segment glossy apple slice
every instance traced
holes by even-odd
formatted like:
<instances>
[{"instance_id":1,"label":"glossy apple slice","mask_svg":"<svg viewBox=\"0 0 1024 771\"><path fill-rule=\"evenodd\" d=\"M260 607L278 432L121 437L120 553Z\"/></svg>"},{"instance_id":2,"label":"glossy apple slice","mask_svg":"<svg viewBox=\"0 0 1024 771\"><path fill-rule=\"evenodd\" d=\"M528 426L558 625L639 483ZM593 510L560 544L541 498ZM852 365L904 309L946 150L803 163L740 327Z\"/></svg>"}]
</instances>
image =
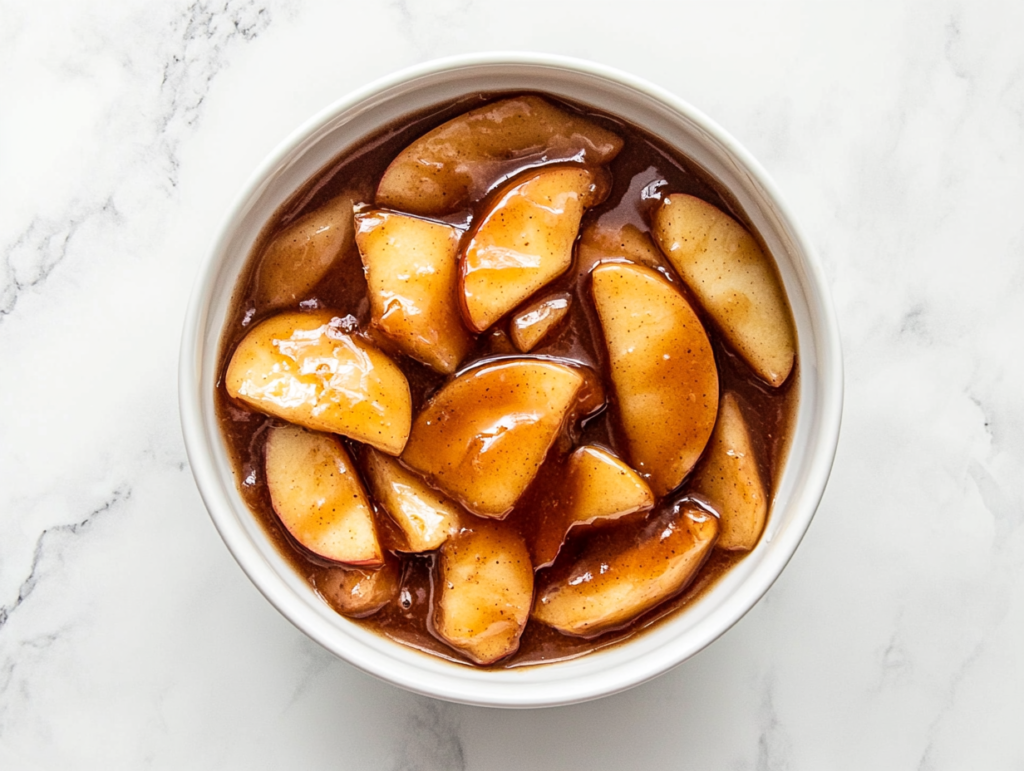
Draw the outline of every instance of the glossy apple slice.
<instances>
[{"instance_id":1,"label":"glossy apple slice","mask_svg":"<svg viewBox=\"0 0 1024 771\"><path fill-rule=\"evenodd\" d=\"M310 291L328 272L338 259L351 249L353 241L352 195L347 193L338 196L285 228L264 249L257 271L255 299L258 309L275 309L294 306L307 297Z\"/></svg>"},{"instance_id":2,"label":"glossy apple slice","mask_svg":"<svg viewBox=\"0 0 1024 771\"><path fill-rule=\"evenodd\" d=\"M578 250L580 266L586 270L602 260L624 259L638 264L657 269L665 266L665 259L650 237L634 225L628 224L615 228L595 223L582 231Z\"/></svg>"},{"instance_id":3,"label":"glossy apple slice","mask_svg":"<svg viewBox=\"0 0 1024 771\"><path fill-rule=\"evenodd\" d=\"M475 519L459 533L448 539L440 550L439 575L435 585L440 590L433 621L436 633L477 664L491 664L514 653L518 649L520 637L529 617L533 595L533 570L527 549L520 535L505 523Z\"/></svg>"},{"instance_id":4,"label":"glossy apple slice","mask_svg":"<svg viewBox=\"0 0 1024 771\"><path fill-rule=\"evenodd\" d=\"M774 386L779 386L787 379L795 360L795 332L782 284L770 258L746 229L725 213L708 203L689 195L674 194L667 197L654 215L653 232L662 250L701 304L721 329L727 339L760 378Z\"/></svg>"},{"instance_id":5,"label":"glossy apple slice","mask_svg":"<svg viewBox=\"0 0 1024 771\"><path fill-rule=\"evenodd\" d=\"M520 352L526 353L533 349L544 337L567 316L571 302L571 296L567 293L559 293L543 298L528 306L511 319L511 339Z\"/></svg>"},{"instance_id":6,"label":"glossy apple slice","mask_svg":"<svg viewBox=\"0 0 1024 771\"><path fill-rule=\"evenodd\" d=\"M521 96L495 102L463 114L434 129L412 143L392 161L378 185L376 204L422 215L440 215L456 211L483 197L489 189L515 170L523 168L523 158L534 158L538 162L576 161L597 167L608 162L622 149L622 139L582 117L558 108L539 96Z\"/></svg>"},{"instance_id":7,"label":"glossy apple slice","mask_svg":"<svg viewBox=\"0 0 1024 771\"><path fill-rule=\"evenodd\" d=\"M654 496L646 482L622 461L603 448L590 445L579 448L571 455L566 466L562 493L549 514L536 528L531 550L535 569L545 567L554 561L571 527L593 523L600 519L615 519L652 508L655 502Z\"/></svg>"},{"instance_id":8,"label":"glossy apple slice","mask_svg":"<svg viewBox=\"0 0 1024 771\"><path fill-rule=\"evenodd\" d=\"M576 369L551 361L536 359L508 359L470 369L443 387L417 417L402 460L477 516L501 518L509 512L534 477L560 430L583 384L584 378Z\"/></svg>"},{"instance_id":9,"label":"glossy apple slice","mask_svg":"<svg viewBox=\"0 0 1024 771\"><path fill-rule=\"evenodd\" d=\"M424 552L438 548L452 533L458 531L460 520L459 507L431 488L421 479L403 467L397 460L371 449L366 455L366 470L374 498L387 512L405 534L410 552Z\"/></svg>"},{"instance_id":10,"label":"glossy apple slice","mask_svg":"<svg viewBox=\"0 0 1024 771\"><path fill-rule=\"evenodd\" d=\"M583 212L606 195L607 185L604 177L584 168L563 167L530 172L499 194L489 210L485 213L467 245L461 267L460 282L463 308L469 327L478 332L482 332L541 288L567 270L572 262L572 250Z\"/></svg>"},{"instance_id":11,"label":"glossy apple slice","mask_svg":"<svg viewBox=\"0 0 1024 771\"><path fill-rule=\"evenodd\" d=\"M633 467L648 480L655 495L662 495L678 487L700 457L714 428L718 404L718 376L711 345L696 314L679 291L652 269L627 263L600 264L593 272L592 290L610 359L610 373Z\"/></svg>"},{"instance_id":12,"label":"glossy apple slice","mask_svg":"<svg viewBox=\"0 0 1024 771\"><path fill-rule=\"evenodd\" d=\"M365 618L375 613L397 597L400 587L400 562L393 556L384 552L384 564L375 570L354 568L330 568L314 576L314 585L318 593L339 613L354 618Z\"/></svg>"},{"instance_id":13,"label":"glossy apple slice","mask_svg":"<svg viewBox=\"0 0 1024 771\"><path fill-rule=\"evenodd\" d=\"M373 326L395 341L405 353L444 374L451 374L468 352L473 341L463 324L456 295L458 247L462 231L452 226L394 212L376 210L355 214L356 240L366 274Z\"/></svg>"},{"instance_id":14,"label":"glossy apple slice","mask_svg":"<svg viewBox=\"0 0 1024 771\"><path fill-rule=\"evenodd\" d=\"M722 400L717 423L709 444L707 456L698 469L693 482L694 491L704 495L720 515L721 531L717 547L728 550L749 550L754 548L763 530L767 514L767 498L746 422L743 417L737 398L728 392Z\"/></svg>"},{"instance_id":15,"label":"glossy apple slice","mask_svg":"<svg viewBox=\"0 0 1024 771\"><path fill-rule=\"evenodd\" d=\"M593 534L577 559L554 567L537 578L537 598L532 618L568 635L591 637L623 627L643 613L683 590L695 576L711 551L718 533L718 521L716 517L690 504L682 504L651 517L630 539L617 530Z\"/></svg>"},{"instance_id":16,"label":"glossy apple slice","mask_svg":"<svg viewBox=\"0 0 1024 771\"><path fill-rule=\"evenodd\" d=\"M310 313L289 312L272 317L258 324L238 344L225 373L225 383L228 394L257 410L309 428L344 435L393 455L401 453L408 436L411 424L411 395L406 377L393 361L366 340L343 331L341 321L328 312L319 311Z\"/></svg>"},{"instance_id":17,"label":"glossy apple slice","mask_svg":"<svg viewBox=\"0 0 1024 771\"><path fill-rule=\"evenodd\" d=\"M265 446L265 464L267 483L273 507L282 523L295 540L312 553L326 560L358 566L376 567L384 563L374 524L372 508L348 453L336 438L294 426L278 426L270 429Z\"/></svg>"}]
</instances>

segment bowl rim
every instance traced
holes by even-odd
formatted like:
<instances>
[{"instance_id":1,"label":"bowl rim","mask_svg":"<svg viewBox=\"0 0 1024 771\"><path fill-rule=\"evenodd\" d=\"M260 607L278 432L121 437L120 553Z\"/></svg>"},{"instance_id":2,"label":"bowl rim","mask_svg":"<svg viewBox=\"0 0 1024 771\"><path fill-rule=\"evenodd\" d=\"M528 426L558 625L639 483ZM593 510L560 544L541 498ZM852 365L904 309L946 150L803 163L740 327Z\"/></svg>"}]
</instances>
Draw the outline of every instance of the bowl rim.
<instances>
[{"instance_id":1,"label":"bowl rim","mask_svg":"<svg viewBox=\"0 0 1024 771\"><path fill-rule=\"evenodd\" d=\"M296 627L328 650L366 673L416 693L477 706L510 707L562 706L611 695L656 678L694 655L734 626L768 591L795 553L818 507L834 463L841 424L844 386L841 344L837 320L820 260L777 187L757 160L727 132L699 110L667 90L635 76L595 62L552 54L498 51L445 57L408 67L378 79L334 101L291 132L250 175L223 218L212 246L203 258L190 297L182 330L178 383L181 426L190 466L208 513L233 557L259 591ZM297 603L285 579L268 564L233 515L223 481L218 474L203 419L200 351L216 278L225 247L245 211L277 169L320 130L342 113L408 81L449 71L491 65L534 66L578 73L625 87L662 104L709 135L757 182L778 212L803 258L802 264L816 304L817 379L822 385L817 414L819 427L814 436L818 453L808 462L801 494L804 503L787 529L785 548L776 548L762 573L768 577L755 586L748 586L732 607L732 617L723 625L696 635L689 645L678 651L659 651L631 667L617 667L615 677L575 677L575 660L513 670L480 670L454 664L414 651L410 653L423 659L423 672L416 674L416 667L395 667L382 648L402 646L355 626L356 646L325 637L323 623ZM529 672L551 672L551 677L523 677ZM498 679L510 686L497 688ZM230 490L239 495L231 479ZM487 677L495 673L519 673Z\"/></svg>"}]
</instances>

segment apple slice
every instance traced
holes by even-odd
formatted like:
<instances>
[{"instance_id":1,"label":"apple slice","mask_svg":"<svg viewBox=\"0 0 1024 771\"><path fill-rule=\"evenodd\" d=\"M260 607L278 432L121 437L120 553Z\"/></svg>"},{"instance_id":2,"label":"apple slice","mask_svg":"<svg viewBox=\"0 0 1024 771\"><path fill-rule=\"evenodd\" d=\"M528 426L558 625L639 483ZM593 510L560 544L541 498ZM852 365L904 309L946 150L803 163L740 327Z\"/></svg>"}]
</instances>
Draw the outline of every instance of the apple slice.
<instances>
[{"instance_id":1,"label":"apple slice","mask_svg":"<svg viewBox=\"0 0 1024 771\"><path fill-rule=\"evenodd\" d=\"M627 224L614 228L596 223L584 229L581 235L578 251L580 265L587 270L596 263L605 260L620 258L656 269L663 267L665 263L664 258L649 236L634 225Z\"/></svg>"},{"instance_id":2,"label":"apple slice","mask_svg":"<svg viewBox=\"0 0 1024 771\"><path fill-rule=\"evenodd\" d=\"M326 560L358 566L376 567L383 563L383 556L376 533L371 505L347 452L336 438L294 426L278 426L270 429L265 448L265 464L267 484L273 507L282 523L295 540L312 553Z\"/></svg>"},{"instance_id":3,"label":"apple slice","mask_svg":"<svg viewBox=\"0 0 1024 771\"><path fill-rule=\"evenodd\" d=\"M578 525L590 524L600 519L614 519L652 508L655 502L654 496L646 482L622 461L603 448L590 445L578 448L570 457L565 472L562 493L534 531L531 551L535 568L544 568L554 561L571 528Z\"/></svg>"},{"instance_id":4,"label":"apple slice","mask_svg":"<svg viewBox=\"0 0 1024 771\"><path fill-rule=\"evenodd\" d=\"M393 361L367 341L342 331L342 321L329 312L320 311L311 313L287 312L258 323L239 343L226 370L225 383L228 394L257 410L312 429L341 434L394 455L401 453L408 437L411 424L411 395L406 377Z\"/></svg>"},{"instance_id":5,"label":"apple slice","mask_svg":"<svg viewBox=\"0 0 1024 771\"><path fill-rule=\"evenodd\" d=\"M353 242L352 195L347 193L338 196L285 228L263 250L256 276L256 303L259 310L276 309L297 305L328 272L337 259L349 251Z\"/></svg>"},{"instance_id":6,"label":"apple slice","mask_svg":"<svg viewBox=\"0 0 1024 771\"><path fill-rule=\"evenodd\" d=\"M440 590L433 620L434 628L438 635L477 664L491 664L515 652L529 616L533 597L533 570L527 549L520 535L505 523L474 519L464 530L448 539L440 549L439 576L435 584Z\"/></svg>"},{"instance_id":7,"label":"apple slice","mask_svg":"<svg viewBox=\"0 0 1024 771\"><path fill-rule=\"evenodd\" d=\"M563 425L585 380L574 368L550 361L537 359L507 359L473 368L455 378L437 393L417 417L402 460L472 512L482 517L503 518L511 509L534 477Z\"/></svg>"},{"instance_id":8,"label":"apple slice","mask_svg":"<svg viewBox=\"0 0 1024 771\"><path fill-rule=\"evenodd\" d=\"M463 325L456 295L458 248L462 230L443 223L433 222L394 212L375 210L355 214L355 239L366 273L373 326L394 340L405 353L444 374L451 374L468 352L473 341Z\"/></svg>"},{"instance_id":9,"label":"apple slice","mask_svg":"<svg viewBox=\"0 0 1024 771\"><path fill-rule=\"evenodd\" d=\"M432 489L423 481L405 468L395 459L370 449L366 457L366 470L375 500L383 507L405 534L410 552L424 552L438 548L452 533L458 531L460 520L459 507Z\"/></svg>"},{"instance_id":10,"label":"apple slice","mask_svg":"<svg viewBox=\"0 0 1024 771\"><path fill-rule=\"evenodd\" d=\"M471 329L481 332L570 267L573 249L583 211L606 196L607 183L604 177L584 168L562 167L530 172L499 194L489 210L483 215L466 248L460 275L460 288L465 315Z\"/></svg>"},{"instance_id":11,"label":"apple slice","mask_svg":"<svg viewBox=\"0 0 1024 771\"><path fill-rule=\"evenodd\" d=\"M674 194L667 197L654 216L653 231L662 250L701 304L721 329L726 338L760 378L777 388L787 379L795 360L795 332L782 284L770 258L746 229L725 213L708 203L689 195Z\"/></svg>"},{"instance_id":12,"label":"apple slice","mask_svg":"<svg viewBox=\"0 0 1024 771\"><path fill-rule=\"evenodd\" d=\"M397 597L400 587L400 562L393 556L385 552L383 565L375 570L339 567L326 569L321 573L315 574L313 580L316 591L339 613L354 618L364 618L375 613Z\"/></svg>"},{"instance_id":13,"label":"apple slice","mask_svg":"<svg viewBox=\"0 0 1024 771\"><path fill-rule=\"evenodd\" d=\"M721 531L717 547L726 550L752 550L757 543L767 518L767 499L747 424L743 417L737 398L728 392L722 400L717 423L711 438L706 459L697 470L693 484L694 491L704 495L720 515Z\"/></svg>"},{"instance_id":14,"label":"apple slice","mask_svg":"<svg viewBox=\"0 0 1024 771\"><path fill-rule=\"evenodd\" d=\"M568 315L572 297L567 293L558 293L542 299L528 306L511 319L511 335L513 342L520 352L527 353Z\"/></svg>"},{"instance_id":15,"label":"apple slice","mask_svg":"<svg viewBox=\"0 0 1024 771\"><path fill-rule=\"evenodd\" d=\"M567 635L593 637L625 626L643 613L683 590L695 576L710 553L718 533L718 518L690 504L682 504L668 509L649 519L632 538L624 538L621 532L600 532L591 536L578 558L563 565L557 564L546 575L538 576L537 597L533 618Z\"/></svg>"},{"instance_id":16,"label":"apple slice","mask_svg":"<svg viewBox=\"0 0 1024 771\"><path fill-rule=\"evenodd\" d=\"M611 378L633 465L649 482L656 495L663 495L679 486L703 452L714 426L719 398L718 376L710 341L692 308L679 291L651 268L625 263L606 263L593 270L592 290L609 355Z\"/></svg>"},{"instance_id":17,"label":"apple slice","mask_svg":"<svg viewBox=\"0 0 1024 771\"><path fill-rule=\"evenodd\" d=\"M588 120L558 108L537 96L521 96L496 102L465 113L432 130L411 144L393 160L380 181L376 196L377 204L417 214L434 216L454 212L482 198L491 187L524 165L523 158L535 158L537 162L577 161L597 167L609 162L623 147L622 139Z\"/></svg>"}]
</instances>

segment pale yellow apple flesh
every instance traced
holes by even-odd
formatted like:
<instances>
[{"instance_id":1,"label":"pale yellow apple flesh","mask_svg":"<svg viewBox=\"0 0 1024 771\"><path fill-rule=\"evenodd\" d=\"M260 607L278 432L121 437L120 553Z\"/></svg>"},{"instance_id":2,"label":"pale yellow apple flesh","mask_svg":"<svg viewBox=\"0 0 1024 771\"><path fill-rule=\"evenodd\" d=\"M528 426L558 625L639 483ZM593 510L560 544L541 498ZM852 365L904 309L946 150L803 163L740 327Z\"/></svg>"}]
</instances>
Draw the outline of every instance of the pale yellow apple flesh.
<instances>
[{"instance_id":1,"label":"pale yellow apple flesh","mask_svg":"<svg viewBox=\"0 0 1024 771\"><path fill-rule=\"evenodd\" d=\"M469 351L473 341L463 324L456 294L458 275L457 260L461 231L453 226L393 212L374 210L355 214L355 239L365 270L373 326L395 341L406 354L445 374L451 374Z\"/></svg>"},{"instance_id":2,"label":"pale yellow apple flesh","mask_svg":"<svg viewBox=\"0 0 1024 771\"><path fill-rule=\"evenodd\" d=\"M697 573L709 554L718 534L718 519L695 506L683 504L651 517L631 539L616 531L594 535L577 559L565 565L557 565L548 573L537 577L537 597L532 617L564 634L589 638L625 626L643 613L683 590Z\"/></svg>"},{"instance_id":3,"label":"pale yellow apple flesh","mask_svg":"<svg viewBox=\"0 0 1024 771\"><path fill-rule=\"evenodd\" d=\"M441 548L436 586L440 590L433 621L436 633L477 664L491 664L514 653L518 649L520 637L529 617L533 596L533 570L527 549L520 535L505 523L473 519L461 532L449 538Z\"/></svg>"},{"instance_id":4,"label":"pale yellow apple flesh","mask_svg":"<svg viewBox=\"0 0 1024 771\"><path fill-rule=\"evenodd\" d=\"M385 553L383 566L376 569L342 568L332 568L314 576L314 585L317 592L339 613L354 618L364 618L375 613L397 597L400 589L400 562L392 555Z\"/></svg>"},{"instance_id":5,"label":"pale yellow apple flesh","mask_svg":"<svg viewBox=\"0 0 1024 771\"><path fill-rule=\"evenodd\" d=\"M533 349L546 335L564 319L569 311L572 296L567 293L558 293L538 300L513 316L510 324L512 341L520 352L526 353Z\"/></svg>"},{"instance_id":6,"label":"pale yellow apple flesh","mask_svg":"<svg viewBox=\"0 0 1024 771\"><path fill-rule=\"evenodd\" d=\"M414 553L430 551L439 547L460 525L460 507L430 487L421 479L401 465L396 459L371 449L366 454L366 468L367 476L375 501L382 506L404 533L408 544L408 551Z\"/></svg>"},{"instance_id":7,"label":"pale yellow apple flesh","mask_svg":"<svg viewBox=\"0 0 1024 771\"><path fill-rule=\"evenodd\" d=\"M667 197L654 215L653 232L663 252L731 344L760 378L777 388L787 379L795 359L795 332L781 281L771 260L751 234L730 216L708 203L689 195L674 194Z\"/></svg>"},{"instance_id":8,"label":"pale yellow apple flesh","mask_svg":"<svg viewBox=\"0 0 1024 771\"><path fill-rule=\"evenodd\" d=\"M256 304L261 311L293 306L307 298L310 291L328 272L338 259L348 252L353 242L352 194L342 194L304 216L279 233L264 249L256 275Z\"/></svg>"},{"instance_id":9,"label":"pale yellow apple flesh","mask_svg":"<svg viewBox=\"0 0 1024 771\"><path fill-rule=\"evenodd\" d=\"M561 109L536 96L521 96L496 102L461 115L434 129L412 143L392 161L378 185L376 204L416 214L434 216L456 211L483 197L488 190L529 156L540 162L576 161L597 167L608 162L622 149L622 139L590 121Z\"/></svg>"},{"instance_id":10,"label":"pale yellow apple flesh","mask_svg":"<svg viewBox=\"0 0 1024 771\"><path fill-rule=\"evenodd\" d=\"M628 224L615 228L596 223L583 230L578 247L578 255L581 268L586 270L601 261L623 259L655 269L663 268L666 264L664 257L649 236L634 225Z\"/></svg>"},{"instance_id":11,"label":"pale yellow apple flesh","mask_svg":"<svg viewBox=\"0 0 1024 771\"><path fill-rule=\"evenodd\" d=\"M326 560L358 566L376 567L383 563L383 556L377 536L371 506L356 470L346 450L335 437L309 431L297 426L277 426L270 429L265 448L265 465L267 484L274 510L287 530L296 541L312 553Z\"/></svg>"},{"instance_id":12,"label":"pale yellow apple flesh","mask_svg":"<svg viewBox=\"0 0 1024 771\"><path fill-rule=\"evenodd\" d=\"M768 503L757 460L751 441L748 427L735 396L728 392L722 399L718 420L710 441L707 454L695 474L693 489L705 497L720 515L721 531L717 545L720 549L749 551L756 546L764 527L767 515Z\"/></svg>"},{"instance_id":13,"label":"pale yellow apple flesh","mask_svg":"<svg viewBox=\"0 0 1024 771\"><path fill-rule=\"evenodd\" d=\"M678 487L699 458L713 430L718 408L719 386L713 351L703 326L684 296L661 275L646 267L625 263L605 263L592 271L592 292L606 343L617 408L627 440L631 464L648 482L656 495L663 495Z\"/></svg>"},{"instance_id":14,"label":"pale yellow apple flesh","mask_svg":"<svg viewBox=\"0 0 1024 771\"><path fill-rule=\"evenodd\" d=\"M330 312L317 311L309 313L287 312L261 322L242 339L233 354L225 375L227 393L257 410L309 428L344 435L396 456L404 448L411 425L411 395L406 377L394 362L366 340L345 332Z\"/></svg>"},{"instance_id":15,"label":"pale yellow apple flesh","mask_svg":"<svg viewBox=\"0 0 1024 771\"><path fill-rule=\"evenodd\" d=\"M538 359L506 359L478 367L461 374L439 391L417 417L402 460L477 516L501 518L509 512L535 476L575 403L585 378L575 369L555 362Z\"/></svg>"},{"instance_id":16,"label":"pale yellow apple flesh","mask_svg":"<svg viewBox=\"0 0 1024 771\"><path fill-rule=\"evenodd\" d=\"M603 197L608 190L604 176L584 168L562 167L531 172L500 193L471 236L461 263L460 290L464 314L470 328L478 332L483 331L570 267L573 247L584 211Z\"/></svg>"}]
</instances>

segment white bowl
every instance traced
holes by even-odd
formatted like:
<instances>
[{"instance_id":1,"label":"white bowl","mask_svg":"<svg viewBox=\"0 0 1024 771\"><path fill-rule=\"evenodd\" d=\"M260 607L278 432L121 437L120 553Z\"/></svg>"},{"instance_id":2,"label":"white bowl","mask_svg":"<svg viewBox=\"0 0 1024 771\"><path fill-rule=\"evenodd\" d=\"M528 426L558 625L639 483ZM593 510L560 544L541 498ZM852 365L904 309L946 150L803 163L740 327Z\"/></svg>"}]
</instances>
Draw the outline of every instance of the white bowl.
<instances>
[{"instance_id":1,"label":"white bowl","mask_svg":"<svg viewBox=\"0 0 1024 771\"><path fill-rule=\"evenodd\" d=\"M832 466L840 427L843 387L840 340L825 280L811 247L761 166L727 133L683 100L635 77L592 63L547 55L495 53L445 59L410 68L372 84L336 102L303 125L273 152L249 181L226 218L215 245L202 265L187 312L180 356L179 389L182 426L191 468L212 520L240 566L269 601L298 628L327 649L362 670L406 689L438 698L475 705L519 707L565 705L619 692L663 673L703 649L738 621L765 593L791 559L817 508ZM510 670L486 670L450 663L389 641L333 612L286 562L240 498L213 404L219 341L236 280L263 225L295 190L344 150L400 117L472 92L540 91L587 104L640 126L690 157L727 188L766 242L778 263L798 330L799 407L791 446L766 530L757 548L694 604L625 643L569 661Z\"/></svg>"}]
</instances>

